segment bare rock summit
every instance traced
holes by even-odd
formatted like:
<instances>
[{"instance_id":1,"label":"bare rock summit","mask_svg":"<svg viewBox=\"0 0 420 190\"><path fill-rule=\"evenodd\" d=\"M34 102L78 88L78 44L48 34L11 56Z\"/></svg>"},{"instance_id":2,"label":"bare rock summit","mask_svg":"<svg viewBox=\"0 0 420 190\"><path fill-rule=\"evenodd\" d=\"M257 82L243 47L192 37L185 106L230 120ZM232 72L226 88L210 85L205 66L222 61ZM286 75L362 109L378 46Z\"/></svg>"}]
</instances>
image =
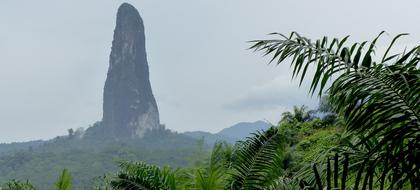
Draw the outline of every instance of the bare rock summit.
<instances>
[{"instance_id":1,"label":"bare rock summit","mask_svg":"<svg viewBox=\"0 0 420 190\"><path fill-rule=\"evenodd\" d=\"M111 135L118 138L137 137L142 137L148 129L154 129L160 126L158 107L154 97L149 79L149 69L146 55L144 25L137 9L129 4L125 3L120 6L118 10L111 51L109 62L109 67L105 84L103 98L103 116L101 126L107 135Z\"/></svg>"}]
</instances>

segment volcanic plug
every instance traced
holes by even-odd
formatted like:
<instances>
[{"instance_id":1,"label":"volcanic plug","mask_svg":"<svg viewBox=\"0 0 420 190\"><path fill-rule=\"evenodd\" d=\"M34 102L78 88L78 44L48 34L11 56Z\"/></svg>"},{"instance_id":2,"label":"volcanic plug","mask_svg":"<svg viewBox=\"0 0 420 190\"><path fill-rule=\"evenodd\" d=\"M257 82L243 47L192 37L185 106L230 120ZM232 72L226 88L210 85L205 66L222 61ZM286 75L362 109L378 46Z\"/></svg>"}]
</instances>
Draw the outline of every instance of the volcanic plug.
<instances>
[{"instance_id":1,"label":"volcanic plug","mask_svg":"<svg viewBox=\"0 0 420 190\"><path fill-rule=\"evenodd\" d=\"M158 128L160 124L157 104L152 91L149 79L149 69L146 55L144 25L139 13L132 5L125 3L120 6L118 10L111 51L109 62L109 67L105 84L103 98L103 114L102 125L107 134L110 134L116 137L142 137L148 129Z\"/></svg>"}]
</instances>

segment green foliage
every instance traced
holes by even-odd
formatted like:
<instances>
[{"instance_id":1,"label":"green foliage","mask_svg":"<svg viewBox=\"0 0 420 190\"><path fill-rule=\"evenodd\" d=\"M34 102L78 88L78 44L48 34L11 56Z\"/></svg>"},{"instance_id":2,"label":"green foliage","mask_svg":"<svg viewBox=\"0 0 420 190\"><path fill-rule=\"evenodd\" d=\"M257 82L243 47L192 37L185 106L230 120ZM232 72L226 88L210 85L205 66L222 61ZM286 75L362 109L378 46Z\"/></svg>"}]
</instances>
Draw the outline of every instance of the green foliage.
<instances>
[{"instance_id":1,"label":"green foliage","mask_svg":"<svg viewBox=\"0 0 420 190\"><path fill-rule=\"evenodd\" d=\"M26 182L13 180L9 182L8 182L0 187L1 190L36 190L36 188L28 181L24 181Z\"/></svg>"},{"instance_id":2,"label":"green foliage","mask_svg":"<svg viewBox=\"0 0 420 190\"><path fill-rule=\"evenodd\" d=\"M206 148L205 140L206 139L202 138L201 139L197 141L195 150L194 152L188 160L188 161L192 167L200 167L205 166L208 161L208 157L210 156L210 152L209 152L208 148Z\"/></svg>"},{"instance_id":3,"label":"green foliage","mask_svg":"<svg viewBox=\"0 0 420 190\"><path fill-rule=\"evenodd\" d=\"M44 144L32 149L9 154L0 157L0 183L4 183L13 179L22 180L29 179L33 185L40 189L51 189L54 185L58 174L62 172L63 168L66 168L73 173L73 181L72 186L76 189L90 189L97 179L97 176L110 175L118 171L118 166L117 162L123 160L131 161L140 160L152 164L161 165L169 165L173 167L189 166L197 144L196 140L182 135L171 132L150 132L142 139L129 139L117 141L88 137L80 138L76 136L69 138L66 136L57 138L49 141L45 141ZM203 151L206 152L212 147L202 146Z\"/></svg>"},{"instance_id":4,"label":"green foliage","mask_svg":"<svg viewBox=\"0 0 420 190\"><path fill-rule=\"evenodd\" d=\"M275 181L276 182L274 186L272 188L268 188L268 189L273 190L299 190L301 189L299 184L299 180L287 177L288 176L281 176L280 178Z\"/></svg>"},{"instance_id":5,"label":"green foliage","mask_svg":"<svg viewBox=\"0 0 420 190\"><path fill-rule=\"evenodd\" d=\"M259 132L243 141L237 143L233 153L231 166L232 170L228 183L231 189L266 189L266 188L274 185L274 181L279 178L282 174L285 144L282 136L277 128L273 127L262 133Z\"/></svg>"},{"instance_id":6,"label":"green foliage","mask_svg":"<svg viewBox=\"0 0 420 190\"><path fill-rule=\"evenodd\" d=\"M232 147L228 144L224 142L219 142L214 145L213 150L207 167L201 168L197 168L195 172L194 183L193 185L194 189L207 190L216 190L221 189L226 186L226 172L229 171L229 166L231 161L232 153Z\"/></svg>"},{"instance_id":7,"label":"green foliage","mask_svg":"<svg viewBox=\"0 0 420 190\"><path fill-rule=\"evenodd\" d=\"M128 190L177 190L180 186L179 181L177 175L178 175L176 170L173 170L168 167L161 168L153 165L149 165L142 162L122 162L120 165L121 171L117 175L111 182L111 186L115 189Z\"/></svg>"},{"instance_id":8,"label":"green foliage","mask_svg":"<svg viewBox=\"0 0 420 190\"><path fill-rule=\"evenodd\" d=\"M280 122L295 123L303 122L307 121L311 119L310 113L308 112L307 111L307 107L302 105L301 107L294 106L293 108L293 112L286 112L282 113L282 117Z\"/></svg>"},{"instance_id":9,"label":"green foliage","mask_svg":"<svg viewBox=\"0 0 420 190\"><path fill-rule=\"evenodd\" d=\"M110 177L109 177L105 175L103 176L99 176L95 178L94 183L90 189L91 190L110 190L112 189L111 185L111 181Z\"/></svg>"},{"instance_id":10,"label":"green foliage","mask_svg":"<svg viewBox=\"0 0 420 190\"><path fill-rule=\"evenodd\" d=\"M327 90L332 110L342 116L347 129L353 137L347 148L341 146L341 149L350 154L350 158L357 173L354 183L355 188L366 187L366 184L373 183L389 184L391 188L401 188L408 184L414 187L420 186L420 169L418 161L420 157L420 142L419 138L420 130L420 72L419 68L420 56L420 46L416 46L409 51L391 55L389 53L397 39L407 34L401 34L396 36L380 59L375 58L375 44L383 32L371 42L354 43L346 47L348 36L342 39L335 38L331 41L326 37L314 42L294 32L288 37L280 34L282 39L253 41L255 44L251 47L257 51L264 51L264 55L273 55L271 62L276 61L278 65L290 57L293 70L292 78L299 77L301 85L310 65L316 66L309 91L313 94L317 91L319 96L324 93L330 79L335 79Z\"/></svg>"},{"instance_id":11,"label":"green foliage","mask_svg":"<svg viewBox=\"0 0 420 190\"><path fill-rule=\"evenodd\" d=\"M347 36L343 39L333 39L330 43L327 37L314 42L293 32L289 37L281 35L282 39L255 41L253 48L274 56L271 62L275 61L279 64L290 58L294 77L299 77L302 84L310 65L314 65L315 69L310 88L310 93L329 94L323 100L318 111L324 112L322 117L315 117L317 111L307 111L306 106L294 107L293 112L284 112L280 122L266 131L258 132L237 143L233 147L225 143L216 143L209 159L203 141L199 141L192 164L193 168L181 169L172 169L168 166L161 167L140 162L127 161L121 162L119 172L108 181L92 189L152 189L173 190L178 189L205 190L228 189L236 190L259 189L343 189L349 187L356 189L402 189L420 187L420 137L420 73L419 69L420 55L420 47L416 47L406 52L388 56L391 48L400 35L393 39L389 47L380 60L376 60L374 56L376 42L380 35L371 42L356 43L346 46ZM178 149L184 142L188 151L193 149L189 144L173 135L160 132L149 134L142 140L106 143L103 139L92 142L73 138L57 139L52 143L30 153L22 152L6 157L0 157L0 169L19 170L25 163L34 164L33 159L50 158L58 155L73 156L79 160L84 160L86 155L94 157L92 164L104 169L103 162L97 162L100 158L133 160L141 157L134 151L139 143L146 147L151 141L154 149L140 148L141 155L155 154L159 145L171 154L181 154L184 159L193 157ZM71 176L65 169L57 185L57 189L70 189ZM11 181L4 186L34 188L27 182ZM99 143L100 156L86 153L98 151L98 146L88 148L93 143ZM71 149L62 150L70 142L81 143ZM157 163L162 157L157 156L148 161ZM329 89L327 83L333 80ZM155 139L165 139L162 143ZM49 152L47 146L55 151Z\"/></svg>"},{"instance_id":12,"label":"green foliage","mask_svg":"<svg viewBox=\"0 0 420 190\"><path fill-rule=\"evenodd\" d=\"M288 181L287 177L295 176L303 170L307 172L312 162L327 156L329 152L341 143L341 134L343 130L336 118L332 125L329 117L326 122L325 118L312 118L311 120L304 122L299 122L293 121L289 122L285 121L279 123L278 128L288 146L285 150L285 159L283 163L283 168L285 171L284 180Z\"/></svg>"},{"instance_id":13,"label":"green foliage","mask_svg":"<svg viewBox=\"0 0 420 190\"><path fill-rule=\"evenodd\" d=\"M335 127L331 127L331 128L315 130L312 134L303 137L296 146L295 153L302 157L302 162L306 163L310 163L315 160L316 160L324 153L328 153L328 151L340 143L340 137L341 129Z\"/></svg>"},{"instance_id":14,"label":"green foliage","mask_svg":"<svg viewBox=\"0 0 420 190\"><path fill-rule=\"evenodd\" d=\"M278 126L274 126L266 131L257 132L233 146L224 142L219 142L215 144L209 157L205 158L208 153L201 140L191 147L191 152L198 155L197 160L189 160L193 163L192 168L172 169L168 166L162 167L148 164L144 162L126 161L120 162L120 171L116 174L107 176L96 177L90 189L95 190L126 189L175 189L198 190L241 189L296 189L300 187L297 180L291 177L300 168L311 162L319 150L326 150L337 145L337 141L325 138L327 134L336 134L341 129L325 124L324 119L314 118L308 121L295 120L280 122ZM57 184L57 189L66 189L71 182L71 177L67 170L64 170ZM133 152L126 148L132 146L128 141L120 146L115 146L116 151L106 155L125 154ZM61 146L67 145L67 140L63 140ZM79 156L83 156L85 152L79 152ZM92 171L93 175L102 175ZM305 110L303 115L309 114ZM78 179L73 182L78 183ZM311 142L304 145L307 141Z\"/></svg>"},{"instance_id":15,"label":"green foliage","mask_svg":"<svg viewBox=\"0 0 420 190\"><path fill-rule=\"evenodd\" d=\"M161 167L150 165L140 162L123 162L121 165L121 170L112 181L111 184L115 189L180 189L203 190L236 189L273 189L287 186L291 188L292 184L283 183L291 180L283 177L285 160L288 159L286 150L288 146L287 140L281 130L277 127L272 127L266 131L256 133L232 146L226 143L221 142L215 144L210 158L205 166L201 166L191 169L184 169L174 170L167 167Z\"/></svg>"},{"instance_id":16,"label":"green foliage","mask_svg":"<svg viewBox=\"0 0 420 190\"><path fill-rule=\"evenodd\" d=\"M72 177L70 173L67 169L64 169L60 177L57 181L55 185L55 189L58 190L73 190L72 185Z\"/></svg>"}]
</instances>

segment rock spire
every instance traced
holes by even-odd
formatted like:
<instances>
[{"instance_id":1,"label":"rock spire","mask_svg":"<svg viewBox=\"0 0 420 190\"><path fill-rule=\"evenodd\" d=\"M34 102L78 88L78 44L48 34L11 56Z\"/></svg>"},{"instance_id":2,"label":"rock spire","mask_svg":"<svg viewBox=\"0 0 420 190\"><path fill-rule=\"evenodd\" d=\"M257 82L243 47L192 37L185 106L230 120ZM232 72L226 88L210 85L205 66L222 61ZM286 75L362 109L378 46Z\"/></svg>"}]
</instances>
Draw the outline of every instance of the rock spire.
<instances>
[{"instance_id":1,"label":"rock spire","mask_svg":"<svg viewBox=\"0 0 420 190\"><path fill-rule=\"evenodd\" d=\"M142 19L135 7L129 4L125 3L120 6L118 10L109 63L109 67L105 84L103 98L103 113L102 126L106 133L118 137L142 137L147 129L159 128L159 115L157 105L153 95L149 78L149 70L146 56L144 27Z\"/></svg>"}]
</instances>

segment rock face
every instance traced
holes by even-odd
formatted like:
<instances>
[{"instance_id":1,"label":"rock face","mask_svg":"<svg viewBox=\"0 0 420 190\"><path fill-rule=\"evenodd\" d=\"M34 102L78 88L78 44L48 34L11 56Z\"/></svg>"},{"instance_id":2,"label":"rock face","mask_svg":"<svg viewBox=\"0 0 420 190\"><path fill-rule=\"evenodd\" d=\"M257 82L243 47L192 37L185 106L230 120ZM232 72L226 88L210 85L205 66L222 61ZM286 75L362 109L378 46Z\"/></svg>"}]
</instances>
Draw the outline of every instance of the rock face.
<instances>
[{"instance_id":1,"label":"rock face","mask_svg":"<svg viewBox=\"0 0 420 190\"><path fill-rule=\"evenodd\" d=\"M147 129L159 128L159 115L157 105L153 95L149 79L149 70L146 56L144 27L143 22L137 10L130 4L124 3L119 7L117 15L116 25L110 58L110 62L104 89L102 126L106 133L118 137L142 137Z\"/></svg>"}]
</instances>

